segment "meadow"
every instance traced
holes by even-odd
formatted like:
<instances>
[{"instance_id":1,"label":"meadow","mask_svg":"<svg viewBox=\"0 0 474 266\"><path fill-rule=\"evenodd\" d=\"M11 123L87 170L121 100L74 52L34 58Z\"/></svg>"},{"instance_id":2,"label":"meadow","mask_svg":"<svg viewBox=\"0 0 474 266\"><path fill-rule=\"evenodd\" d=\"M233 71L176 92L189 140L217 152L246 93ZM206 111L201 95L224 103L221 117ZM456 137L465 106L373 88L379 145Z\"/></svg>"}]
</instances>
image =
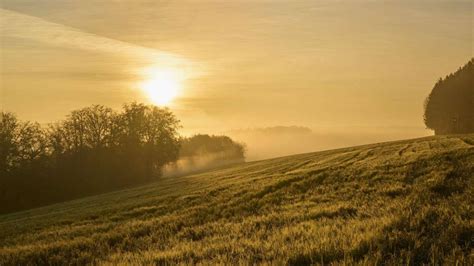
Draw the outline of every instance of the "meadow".
<instances>
[{"instance_id":1,"label":"meadow","mask_svg":"<svg viewBox=\"0 0 474 266\"><path fill-rule=\"evenodd\" d=\"M410 264L414 265L425 264L472 265L474 260L474 134L432 137L376 144L290 156L229 166L204 173L179 177L165 177L149 185L0 216L0 265L41 265L88 264L106 265L129 264L279 264L298 265L321 264L343 265Z\"/></svg>"}]
</instances>

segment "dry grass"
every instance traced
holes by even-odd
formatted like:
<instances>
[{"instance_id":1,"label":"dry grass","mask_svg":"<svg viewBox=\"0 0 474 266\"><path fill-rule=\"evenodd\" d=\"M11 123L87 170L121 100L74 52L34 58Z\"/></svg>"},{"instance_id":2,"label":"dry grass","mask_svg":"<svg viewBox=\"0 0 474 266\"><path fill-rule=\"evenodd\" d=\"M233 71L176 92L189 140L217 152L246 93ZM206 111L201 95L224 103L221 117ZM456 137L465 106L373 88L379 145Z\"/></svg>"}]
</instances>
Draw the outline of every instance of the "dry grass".
<instances>
[{"instance_id":1,"label":"dry grass","mask_svg":"<svg viewBox=\"0 0 474 266\"><path fill-rule=\"evenodd\" d=\"M54 205L14 214L0 216L0 265L93 264L281 264L301 265L312 264L438 264L473 264L474 135L436 137L379 144L292 156L237 165L203 174L174 178L166 178L146 186Z\"/></svg>"}]
</instances>

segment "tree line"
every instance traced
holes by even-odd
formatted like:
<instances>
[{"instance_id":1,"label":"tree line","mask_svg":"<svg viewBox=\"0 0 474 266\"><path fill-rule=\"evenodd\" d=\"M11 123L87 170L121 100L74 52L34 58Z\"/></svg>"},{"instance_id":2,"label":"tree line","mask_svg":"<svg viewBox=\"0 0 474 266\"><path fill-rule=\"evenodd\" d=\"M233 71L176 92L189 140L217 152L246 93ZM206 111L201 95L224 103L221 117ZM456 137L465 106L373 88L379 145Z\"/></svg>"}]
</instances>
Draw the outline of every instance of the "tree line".
<instances>
[{"instance_id":1,"label":"tree line","mask_svg":"<svg viewBox=\"0 0 474 266\"><path fill-rule=\"evenodd\" d=\"M117 112L108 107L96 105L73 111L62 121L46 126L33 122L19 120L13 113L0 112L0 202L0 214L66 200L148 182L160 177L164 166L178 160L184 149L184 154L197 153L188 144L202 137L183 138L177 133L180 126L179 121L169 109L137 103L125 104L121 112ZM235 153L231 157L244 161L243 146L229 139L229 147L242 147L242 153ZM213 146L215 137L208 136L208 142L199 141L201 149Z\"/></svg>"},{"instance_id":2,"label":"tree line","mask_svg":"<svg viewBox=\"0 0 474 266\"><path fill-rule=\"evenodd\" d=\"M474 133L474 85L473 81L474 75L474 59L471 59L467 64L460 68L454 73L450 74L444 78L440 78L427 98L425 104L425 109L424 120L427 127L435 131L435 134L453 134Z\"/></svg>"},{"instance_id":3,"label":"tree line","mask_svg":"<svg viewBox=\"0 0 474 266\"><path fill-rule=\"evenodd\" d=\"M211 154L218 158L222 160L236 160L243 159L245 150L243 145L234 142L230 137L226 136L212 136L205 134L198 134L188 138L183 138L181 142L180 157L189 158L197 157L206 156Z\"/></svg>"}]
</instances>

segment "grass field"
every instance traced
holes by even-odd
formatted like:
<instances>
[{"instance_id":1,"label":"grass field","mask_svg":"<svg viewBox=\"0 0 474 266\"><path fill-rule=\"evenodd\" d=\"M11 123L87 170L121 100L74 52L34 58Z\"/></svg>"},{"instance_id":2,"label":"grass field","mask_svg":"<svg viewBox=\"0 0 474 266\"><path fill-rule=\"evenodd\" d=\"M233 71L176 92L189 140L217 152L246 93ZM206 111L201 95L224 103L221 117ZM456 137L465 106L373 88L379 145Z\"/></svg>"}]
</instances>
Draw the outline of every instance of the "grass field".
<instances>
[{"instance_id":1,"label":"grass field","mask_svg":"<svg viewBox=\"0 0 474 266\"><path fill-rule=\"evenodd\" d=\"M150 185L82 199L17 213L0 216L0 265L42 264L174 264L178 263L217 264L290 264L294 265L317 264L425 264L472 265L474 261L474 135L426 138L370 145L292 156L236 165L197 175L163 179Z\"/></svg>"}]
</instances>

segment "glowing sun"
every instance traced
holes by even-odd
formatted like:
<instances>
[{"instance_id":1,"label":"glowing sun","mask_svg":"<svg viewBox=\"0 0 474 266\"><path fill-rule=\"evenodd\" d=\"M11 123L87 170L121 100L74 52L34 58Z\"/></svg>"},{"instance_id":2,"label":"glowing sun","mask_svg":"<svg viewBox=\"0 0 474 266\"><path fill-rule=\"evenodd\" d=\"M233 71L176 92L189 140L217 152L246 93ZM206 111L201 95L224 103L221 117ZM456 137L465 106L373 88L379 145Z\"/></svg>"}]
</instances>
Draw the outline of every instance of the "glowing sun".
<instances>
[{"instance_id":1,"label":"glowing sun","mask_svg":"<svg viewBox=\"0 0 474 266\"><path fill-rule=\"evenodd\" d=\"M182 85L182 78L178 71L174 70L154 69L147 71L147 79L140 85L141 89L145 92L152 103L161 106L170 104L178 95L181 89Z\"/></svg>"}]
</instances>

